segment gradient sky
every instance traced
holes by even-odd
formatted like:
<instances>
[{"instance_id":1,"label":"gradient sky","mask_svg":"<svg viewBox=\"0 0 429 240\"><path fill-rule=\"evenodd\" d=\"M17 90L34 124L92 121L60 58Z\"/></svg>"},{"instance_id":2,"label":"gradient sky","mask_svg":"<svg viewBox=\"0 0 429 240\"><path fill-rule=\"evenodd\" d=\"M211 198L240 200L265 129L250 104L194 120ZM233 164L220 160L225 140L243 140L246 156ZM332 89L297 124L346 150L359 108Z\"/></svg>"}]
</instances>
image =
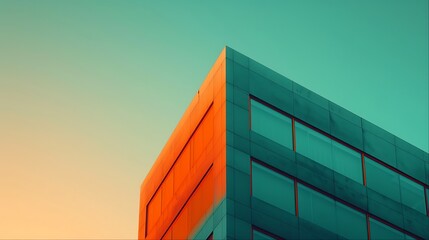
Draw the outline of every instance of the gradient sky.
<instances>
[{"instance_id":1,"label":"gradient sky","mask_svg":"<svg viewBox=\"0 0 429 240\"><path fill-rule=\"evenodd\" d=\"M428 0L376 0L250 1L181 1L179 5L169 1L0 1L0 238L137 238L139 186L223 47L229 46L426 151L428 147Z\"/></svg>"}]
</instances>

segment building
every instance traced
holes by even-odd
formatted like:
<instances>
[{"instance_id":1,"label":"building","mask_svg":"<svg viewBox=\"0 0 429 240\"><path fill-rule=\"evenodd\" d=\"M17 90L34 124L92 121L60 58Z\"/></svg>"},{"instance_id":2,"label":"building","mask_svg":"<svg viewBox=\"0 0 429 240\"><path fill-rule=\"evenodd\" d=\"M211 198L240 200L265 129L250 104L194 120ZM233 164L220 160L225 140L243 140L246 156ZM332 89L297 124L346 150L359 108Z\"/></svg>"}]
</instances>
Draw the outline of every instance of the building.
<instances>
[{"instance_id":1,"label":"building","mask_svg":"<svg viewBox=\"0 0 429 240\"><path fill-rule=\"evenodd\" d=\"M227 47L222 52L141 186L139 239L367 239L429 239L429 154L415 147L395 136L237 52Z\"/></svg>"}]
</instances>

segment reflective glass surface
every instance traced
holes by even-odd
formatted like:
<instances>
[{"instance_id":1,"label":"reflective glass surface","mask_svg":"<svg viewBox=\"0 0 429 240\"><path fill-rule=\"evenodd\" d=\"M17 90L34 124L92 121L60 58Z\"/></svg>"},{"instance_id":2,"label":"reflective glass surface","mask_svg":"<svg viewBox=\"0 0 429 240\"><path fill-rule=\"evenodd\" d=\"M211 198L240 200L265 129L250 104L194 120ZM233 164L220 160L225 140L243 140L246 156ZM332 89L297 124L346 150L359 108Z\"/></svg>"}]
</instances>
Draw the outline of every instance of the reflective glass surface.
<instances>
[{"instance_id":1,"label":"reflective glass surface","mask_svg":"<svg viewBox=\"0 0 429 240\"><path fill-rule=\"evenodd\" d=\"M331 169L333 168L332 159L332 153L331 146L332 142L331 139L297 122L296 122L295 126L296 138L296 151L301 154Z\"/></svg>"},{"instance_id":2,"label":"reflective glass surface","mask_svg":"<svg viewBox=\"0 0 429 240\"><path fill-rule=\"evenodd\" d=\"M367 231L366 216L362 213L355 210L343 204L336 202L336 213L337 233L342 236L348 239L367 239Z\"/></svg>"},{"instance_id":3,"label":"reflective glass surface","mask_svg":"<svg viewBox=\"0 0 429 240\"><path fill-rule=\"evenodd\" d=\"M276 111L254 100L251 100L251 127L253 131L270 139L282 145L292 149L292 123L291 119Z\"/></svg>"},{"instance_id":4,"label":"reflective glass surface","mask_svg":"<svg viewBox=\"0 0 429 240\"><path fill-rule=\"evenodd\" d=\"M401 195L401 199L403 204L408 206L424 214L426 214L425 198L424 194L424 190L423 186L416 183L403 176L399 176L400 181Z\"/></svg>"},{"instance_id":5,"label":"reflective glass surface","mask_svg":"<svg viewBox=\"0 0 429 240\"><path fill-rule=\"evenodd\" d=\"M334 233L336 229L335 224L335 201L328 197L300 184L298 186L298 197L299 217L322 227Z\"/></svg>"},{"instance_id":6,"label":"reflective glass surface","mask_svg":"<svg viewBox=\"0 0 429 240\"><path fill-rule=\"evenodd\" d=\"M400 195L399 178L398 174L391 170L371 160L372 159L365 158L366 176L367 182L367 186L372 189L400 203Z\"/></svg>"},{"instance_id":7,"label":"reflective glass surface","mask_svg":"<svg viewBox=\"0 0 429 240\"><path fill-rule=\"evenodd\" d=\"M341 174L350 178L359 183L363 184L362 169L362 165L361 154L339 143L332 141L332 146L333 166L333 170Z\"/></svg>"},{"instance_id":8,"label":"reflective glass surface","mask_svg":"<svg viewBox=\"0 0 429 240\"><path fill-rule=\"evenodd\" d=\"M337 142L332 140L328 137L300 123L295 123L296 141L296 151L301 154L355 181L363 185L361 156L360 153L353 150Z\"/></svg>"},{"instance_id":9,"label":"reflective glass surface","mask_svg":"<svg viewBox=\"0 0 429 240\"><path fill-rule=\"evenodd\" d=\"M397 230L378 221L374 219L370 218L370 236L372 240L382 240L403 239L407 239L405 238L405 234Z\"/></svg>"},{"instance_id":10,"label":"reflective glass surface","mask_svg":"<svg viewBox=\"0 0 429 240\"><path fill-rule=\"evenodd\" d=\"M372 189L392 199L418 211L422 213L422 214L426 214L425 198L424 193L424 187L421 185L378 163L368 158L365 158L366 173L367 179L367 186Z\"/></svg>"},{"instance_id":11,"label":"reflective glass surface","mask_svg":"<svg viewBox=\"0 0 429 240\"><path fill-rule=\"evenodd\" d=\"M341 203L337 202L330 198L318 192L299 184L298 187L298 198L299 216L304 219L324 228L345 238L350 239L365 239L367 235L366 220L365 215Z\"/></svg>"},{"instance_id":12,"label":"reflective glass surface","mask_svg":"<svg viewBox=\"0 0 429 240\"><path fill-rule=\"evenodd\" d=\"M290 213L295 214L294 182L290 179L259 164L252 162L252 195L272 205L277 207Z\"/></svg>"}]
</instances>

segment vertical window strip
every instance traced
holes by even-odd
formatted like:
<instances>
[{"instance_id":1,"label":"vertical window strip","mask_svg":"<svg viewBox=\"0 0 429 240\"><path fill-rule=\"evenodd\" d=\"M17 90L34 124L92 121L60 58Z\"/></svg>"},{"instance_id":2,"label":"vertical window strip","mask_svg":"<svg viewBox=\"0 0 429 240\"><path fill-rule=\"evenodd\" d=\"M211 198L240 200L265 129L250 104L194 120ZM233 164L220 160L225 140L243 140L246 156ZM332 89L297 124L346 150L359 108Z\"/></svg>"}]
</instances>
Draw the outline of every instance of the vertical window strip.
<instances>
[{"instance_id":1,"label":"vertical window strip","mask_svg":"<svg viewBox=\"0 0 429 240\"><path fill-rule=\"evenodd\" d=\"M251 159L250 164L250 196L253 196L253 169L252 164L253 166L253 161L251 158L250 161Z\"/></svg>"},{"instance_id":2,"label":"vertical window strip","mask_svg":"<svg viewBox=\"0 0 429 240\"><path fill-rule=\"evenodd\" d=\"M249 94L248 101L248 107L249 111L247 112L249 113L248 118L249 125L248 128L250 131L252 128L252 110L251 103L252 99L250 95Z\"/></svg>"},{"instance_id":3,"label":"vertical window strip","mask_svg":"<svg viewBox=\"0 0 429 240\"><path fill-rule=\"evenodd\" d=\"M299 217L299 213L298 198L298 190L297 181L298 180L294 179L294 185L295 201L295 214L298 218Z\"/></svg>"},{"instance_id":4,"label":"vertical window strip","mask_svg":"<svg viewBox=\"0 0 429 240\"><path fill-rule=\"evenodd\" d=\"M296 139L295 124L295 118L291 118L292 120L292 133L293 151L296 152Z\"/></svg>"},{"instance_id":5,"label":"vertical window strip","mask_svg":"<svg viewBox=\"0 0 429 240\"><path fill-rule=\"evenodd\" d=\"M366 213L366 217L367 231L367 239L369 240L371 239L371 235L370 222L369 220L370 218L368 213Z\"/></svg>"},{"instance_id":6,"label":"vertical window strip","mask_svg":"<svg viewBox=\"0 0 429 240\"><path fill-rule=\"evenodd\" d=\"M365 163L365 156L363 152L361 152L362 169L363 183L364 186L367 186L366 172Z\"/></svg>"},{"instance_id":7,"label":"vertical window strip","mask_svg":"<svg viewBox=\"0 0 429 240\"><path fill-rule=\"evenodd\" d=\"M429 216L429 188L426 188L425 191L426 208L427 212L427 216Z\"/></svg>"}]
</instances>

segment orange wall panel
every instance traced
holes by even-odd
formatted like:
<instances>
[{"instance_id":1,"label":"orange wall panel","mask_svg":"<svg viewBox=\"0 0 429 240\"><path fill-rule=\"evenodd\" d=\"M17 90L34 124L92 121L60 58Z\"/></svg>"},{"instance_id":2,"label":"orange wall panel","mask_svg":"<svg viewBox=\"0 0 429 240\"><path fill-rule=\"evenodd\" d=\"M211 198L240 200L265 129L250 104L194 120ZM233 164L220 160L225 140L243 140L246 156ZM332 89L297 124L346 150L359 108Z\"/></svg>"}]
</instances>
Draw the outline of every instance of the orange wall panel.
<instances>
[{"instance_id":1,"label":"orange wall panel","mask_svg":"<svg viewBox=\"0 0 429 240\"><path fill-rule=\"evenodd\" d=\"M190 148L188 143L174 165L173 169L174 177L174 192L178 192L180 187L184 184L184 181L187 175L187 174L190 170Z\"/></svg>"},{"instance_id":2,"label":"orange wall panel","mask_svg":"<svg viewBox=\"0 0 429 240\"><path fill-rule=\"evenodd\" d=\"M202 128L198 128L193 137L192 136L193 153L193 157L194 161L193 165L197 165L197 162L203 151L205 146L204 141L203 131Z\"/></svg>"},{"instance_id":3,"label":"orange wall panel","mask_svg":"<svg viewBox=\"0 0 429 240\"><path fill-rule=\"evenodd\" d=\"M174 223L173 227L172 228L172 239L187 239L188 233L188 211L182 211Z\"/></svg>"},{"instance_id":4,"label":"orange wall panel","mask_svg":"<svg viewBox=\"0 0 429 240\"><path fill-rule=\"evenodd\" d=\"M196 229L210 212L212 210L214 203L214 191L215 183L212 169L210 168L207 173L203 178L201 182L184 205L176 219L173 222L163 237L163 239L186 239L190 237ZM172 234L168 233L172 230Z\"/></svg>"},{"instance_id":5,"label":"orange wall panel","mask_svg":"<svg viewBox=\"0 0 429 240\"><path fill-rule=\"evenodd\" d=\"M149 229L150 230L154 228L156 223L159 219L161 215L161 196L160 192L157 192L152 199L148 205L148 218L147 229Z\"/></svg>"},{"instance_id":6,"label":"orange wall panel","mask_svg":"<svg viewBox=\"0 0 429 240\"><path fill-rule=\"evenodd\" d=\"M169 174L165 179L163 183L162 190L162 194L161 211L163 212L167 210L168 205L172 200L174 196L174 180L173 182L174 172L173 174Z\"/></svg>"},{"instance_id":7,"label":"orange wall panel","mask_svg":"<svg viewBox=\"0 0 429 240\"><path fill-rule=\"evenodd\" d=\"M225 172L226 144L226 112L225 108L226 96L225 88L226 84L225 53L224 49L207 76L205 80L176 127L141 186L139 225L139 239L155 239L187 238L198 226L203 218L212 211L214 206L224 198L226 178Z\"/></svg>"}]
</instances>

